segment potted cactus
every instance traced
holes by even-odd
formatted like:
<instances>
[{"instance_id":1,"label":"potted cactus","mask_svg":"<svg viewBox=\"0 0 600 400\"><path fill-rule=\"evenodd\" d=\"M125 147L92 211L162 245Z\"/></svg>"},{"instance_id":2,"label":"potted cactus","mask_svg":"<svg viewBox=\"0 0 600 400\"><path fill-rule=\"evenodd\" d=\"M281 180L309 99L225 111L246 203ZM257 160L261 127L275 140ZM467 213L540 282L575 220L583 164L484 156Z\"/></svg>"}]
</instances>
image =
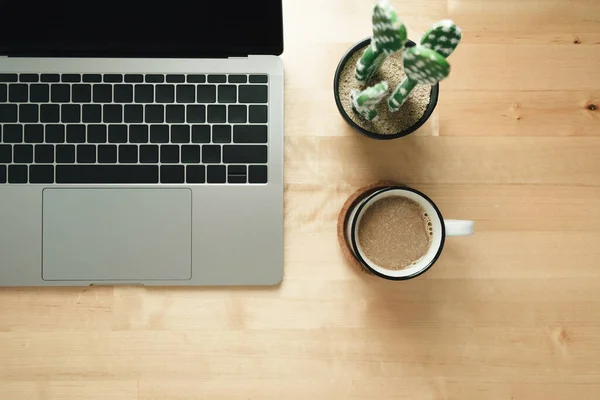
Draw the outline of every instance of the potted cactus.
<instances>
[{"instance_id":1,"label":"potted cactus","mask_svg":"<svg viewBox=\"0 0 600 400\"><path fill-rule=\"evenodd\" d=\"M374 6L372 18L373 35L353 46L341 60L336 71L334 82L334 93L337 106L343 118L358 131L370 137L378 139L391 139L401 137L413 132L424 124L431 115L436 106L439 89L439 82L450 74L450 66L446 59L456 48L462 36L460 28L450 20L439 21L425 33L418 44L408 40L405 26L387 0L381 0Z\"/></svg>"}]
</instances>

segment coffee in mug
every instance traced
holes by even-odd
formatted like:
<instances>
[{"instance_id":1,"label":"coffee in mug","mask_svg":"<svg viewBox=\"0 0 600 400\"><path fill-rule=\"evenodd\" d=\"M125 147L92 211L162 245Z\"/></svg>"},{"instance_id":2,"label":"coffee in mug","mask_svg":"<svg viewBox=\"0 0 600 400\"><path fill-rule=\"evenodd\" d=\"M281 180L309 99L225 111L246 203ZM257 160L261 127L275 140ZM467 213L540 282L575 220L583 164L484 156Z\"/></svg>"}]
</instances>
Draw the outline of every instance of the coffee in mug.
<instances>
[{"instance_id":1,"label":"coffee in mug","mask_svg":"<svg viewBox=\"0 0 600 400\"><path fill-rule=\"evenodd\" d=\"M346 228L346 239L356 259L366 268L377 275L389 279L409 279L420 275L433 265L441 254L446 236L473 235L473 221L444 220L437 206L424 194L408 187L390 186L378 190L357 203L351 211Z\"/></svg>"}]
</instances>

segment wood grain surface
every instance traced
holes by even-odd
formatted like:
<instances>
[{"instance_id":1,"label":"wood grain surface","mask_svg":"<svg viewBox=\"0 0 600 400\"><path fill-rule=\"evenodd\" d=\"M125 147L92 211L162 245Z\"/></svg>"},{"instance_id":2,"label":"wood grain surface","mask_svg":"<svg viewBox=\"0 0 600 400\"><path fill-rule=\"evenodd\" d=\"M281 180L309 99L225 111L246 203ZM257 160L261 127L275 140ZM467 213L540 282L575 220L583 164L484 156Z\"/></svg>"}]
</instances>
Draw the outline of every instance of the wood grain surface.
<instances>
[{"instance_id":1,"label":"wood grain surface","mask_svg":"<svg viewBox=\"0 0 600 400\"><path fill-rule=\"evenodd\" d=\"M369 34L371 0L285 0L286 131L285 280L280 286L269 288L160 288L0 289L0 400L133 400L249 399L564 400L599 400L600 391L600 3L596 0L392 0L414 39L436 20L451 17L464 29L464 42L450 58L454 73L441 84L440 102L433 118L416 136L385 143L362 138L345 124L334 106L332 88L333 72L342 54L355 42ZM446 217L475 219L477 234L470 238L450 238L439 262L421 278L403 283L388 282L356 271L344 261L336 239L336 216L345 199L358 187L382 180L405 182L433 197Z\"/></svg>"}]
</instances>

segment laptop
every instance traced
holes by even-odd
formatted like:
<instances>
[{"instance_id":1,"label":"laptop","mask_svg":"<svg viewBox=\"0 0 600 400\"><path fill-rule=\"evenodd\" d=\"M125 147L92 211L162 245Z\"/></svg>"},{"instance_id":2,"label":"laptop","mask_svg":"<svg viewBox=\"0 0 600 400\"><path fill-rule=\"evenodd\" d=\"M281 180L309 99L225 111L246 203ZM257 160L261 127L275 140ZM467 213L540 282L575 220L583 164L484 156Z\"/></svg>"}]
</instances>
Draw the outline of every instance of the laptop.
<instances>
[{"instance_id":1,"label":"laptop","mask_svg":"<svg viewBox=\"0 0 600 400\"><path fill-rule=\"evenodd\" d=\"M0 0L0 243L0 286L165 285L272 285L281 281L283 273L283 65L279 56L283 50L282 6L280 0L234 1L194 1L172 0L158 4L110 0L83 2L72 0L36 1Z\"/></svg>"}]
</instances>

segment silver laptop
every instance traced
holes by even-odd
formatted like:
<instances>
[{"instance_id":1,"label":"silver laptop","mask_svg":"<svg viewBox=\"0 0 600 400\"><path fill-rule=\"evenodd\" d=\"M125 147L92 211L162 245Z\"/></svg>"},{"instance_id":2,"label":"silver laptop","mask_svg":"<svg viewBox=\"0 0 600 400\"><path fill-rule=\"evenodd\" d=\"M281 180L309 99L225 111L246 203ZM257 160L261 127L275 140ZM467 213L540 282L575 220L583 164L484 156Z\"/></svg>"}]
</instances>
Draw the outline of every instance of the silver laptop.
<instances>
[{"instance_id":1,"label":"silver laptop","mask_svg":"<svg viewBox=\"0 0 600 400\"><path fill-rule=\"evenodd\" d=\"M283 66L279 56L283 50L281 0L233 1L171 1L158 4L110 0L86 2L67 0L30 2L8 0L0 2L0 271L0 286L62 286L130 284L153 285L268 285L280 282L283 274Z\"/></svg>"}]
</instances>

